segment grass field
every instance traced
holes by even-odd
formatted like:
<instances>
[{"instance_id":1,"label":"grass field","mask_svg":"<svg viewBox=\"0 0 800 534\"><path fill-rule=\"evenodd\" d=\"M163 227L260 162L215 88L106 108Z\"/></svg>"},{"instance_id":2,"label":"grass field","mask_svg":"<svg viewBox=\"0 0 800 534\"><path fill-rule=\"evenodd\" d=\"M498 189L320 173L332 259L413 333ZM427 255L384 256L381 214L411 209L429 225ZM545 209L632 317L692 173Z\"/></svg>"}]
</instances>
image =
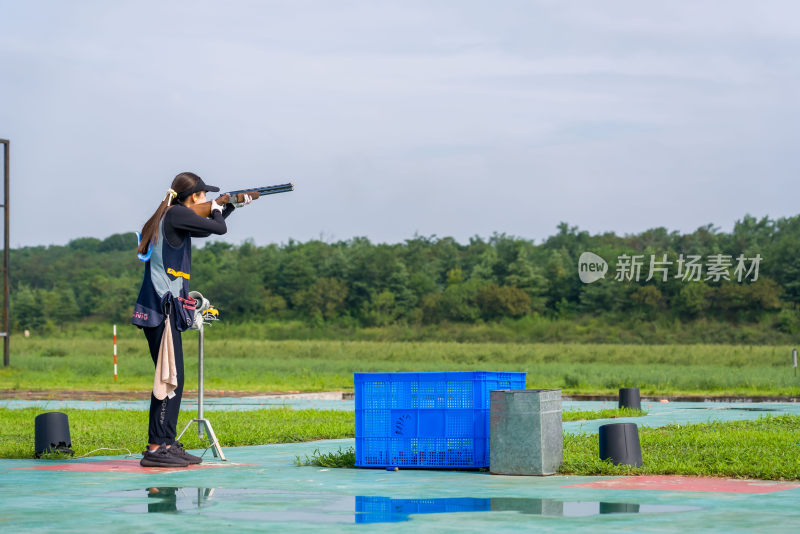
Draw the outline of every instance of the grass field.
<instances>
[{"instance_id":1,"label":"grass field","mask_svg":"<svg viewBox=\"0 0 800 534\"><path fill-rule=\"evenodd\" d=\"M639 428L643 465L639 468L621 465L615 466L599 459L599 445L597 435L577 434L565 434L564 447L564 461L559 472L563 474L597 475L673 474L781 480L800 480L800 417L785 415L749 421L717 422L687 425L673 425L657 428Z\"/></svg>"},{"instance_id":2,"label":"grass field","mask_svg":"<svg viewBox=\"0 0 800 534\"><path fill-rule=\"evenodd\" d=\"M597 316L585 315L556 318L535 314L516 319L506 318L496 321L469 323L447 322L432 324L411 324L397 323L384 326L361 327L356 320L344 318L327 321L306 321L294 319L276 319L264 318L257 321L228 321L222 309L223 320L215 324L209 332L216 339L255 339L276 341L299 340L320 340L398 342L521 343L566 343L647 345L694 344L714 344L783 346L795 343L797 337L793 330L779 330L776 314L767 314L756 322L737 322L707 318L686 321L664 318L645 320L635 314L626 313L619 316ZM82 321L56 325L50 322L33 335L66 338L108 338L113 326L103 319L95 318ZM136 328L126 322L119 324L120 334L125 335ZM12 336L15 340L21 332L12 328Z\"/></svg>"},{"instance_id":3,"label":"grass field","mask_svg":"<svg viewBox=\"0 0 800 534\"><path fill-rule=\"evenodd\" d=\"M617 466L599 459L597 434L564 433L564 461L559 473L581 475L676 474L786 480L800 479L800 459L798 439L800 435L800 416L778 416L749 421L720 422L639 429L644 463L643 467ZM293 442L354 437L354 412L274 409L243 412L207 412L223 447ZM120 449L125 447L138 456L145 445L148 413L144 411L109 410L69 410L63 410L70 417L70 433L75 454L79 456L101 447ZM0 458L31 458L34 446L33 418L41 411L37 409L0 409ZM353 466L354 457L348 449L318 453L304 460L291 458L286 461L340 467ZM181 439L189 449L201 446L194 427ZM182 414L178 426L180 430L191 419L192 414ZM603 415L584 413L583 419ZM98 454L121 454L101 450Z\"/></svg>"},{"instance_id":4,"label":"grass field","mask_svg":"<svg viewBox=\"0 0 800 534\"><path fill-rule=\"evenodd\" d=\"M561 388L564 395L586 393L615 395L620 387L639 387L643 395L773 395L800 396L800 382L791 369L791 346L763 346L703 344L654 344L485 342L345 340L285 340L248 337L241 328L207 330L205 385L206 389L255 392L353 390L352 372L437 371L527 371L529 388ZM776 479L800 479L800 455L798 451L800 417L784 416L757 420L640 430L645 465L638 469L599 461L596 436L565 434L565 457L562 474L684 474ZM135 328L122 328L119 333L119 380L114 383L111 336L92 328L29 338L13 337L10 368L0 368L0 389L29 390L96 390L130 392L150 390L154 370L143 334ZM354 417L352 412L283 409L248 412L207 412L225 447L354 437ZM147 412L114 410L67 410L74 447L79 456L99 447L126 448L138 455L146 442ZM33 449L33 419L39 410L0 410L0 457L30 457ZM197 334L192 332L183 335L186 364L186 389L197 388ZM330 465L347 465L352 453L327 451L317 455ZM565 419L611 417L615 414L564 412ZM187 448L200 447L194 430L183 437ZM192 414L180 417L178 428L182 429Z\"/></svg>"},{"instance_id":5,"label":"grass field","mask_svg":"<svg viewBox=\"0 0 800 534\"><path fill-rule=\"evenodd\" d=\"M224 447L296 442L354 437L354 412L314 410L293 410L289 408L278 408L243 412L221 411L205 411ZM100 447L111 448L126 448L137 454L147 440L148 411L61 409L69 418L70 434L76 455L80 456ZM0 458L29 458L33 455L34 437L33 419L43 411L37 408L17 409L0 408ZM628 417L643 416L646 412L625 408L608 410L564 412L564 420L569 421L616 417ZM196 429L188 432L180 439L190 448L200 447ZM181 431L194 414L181 412L177 429Z\"/></svg>"},{"instance_id":6,"label":"grass field","mask_svg":"<svg viewBox=\"0 0 800 534\"><path fill-rule=\"evenodd\" d=\"M205 384L207 389L256 391L254 392L353 390L352 372L435 371L483 370L528 372L528 388L561 388L564 394L590 393L616 394L620 387L639 387L642 394L664 395L677 394L721 395L800 395L800 380L791 371L791 346L693 345L633 345L611 344L407 342L299 340L273 341L260 339L216 338L213 329L208 330L205 347L206 359ZM119 336L119 380L114 383L111 337L84 336L15 337L12 344L11 368L0 368L0 389L44 389L146 391L152 386L153 367L144 337L136 328L121 329ZM196 389L197 334L190 332L183 335L186 364L186 389Z\"/></svg>"},{"instance_id":7,"label":"grass field","mask_svg":"<svg viewBox=\"0 0 800 534\"><path fill-rule=\"evenodd\" d=\"M310 410L271 409L245 412L222 411L218 412L208 411L204 413L224 447L298 442L354 437L354 416L353 412ZM98 448L126 449L139 456L147 443L148 412L124 410L91 410L63 409L69 418L70 437L77 457ZM34 419L42 410L34 408L15 410L0 408L0 458L31 458L35 448ZM195 425L180 439L189 448L199 448L200 444ZM179 433L196 414L187 412L180 415L177 427ZM101 452L96 454L125 454L121 452Z\"/></svg>"}]
</instances>

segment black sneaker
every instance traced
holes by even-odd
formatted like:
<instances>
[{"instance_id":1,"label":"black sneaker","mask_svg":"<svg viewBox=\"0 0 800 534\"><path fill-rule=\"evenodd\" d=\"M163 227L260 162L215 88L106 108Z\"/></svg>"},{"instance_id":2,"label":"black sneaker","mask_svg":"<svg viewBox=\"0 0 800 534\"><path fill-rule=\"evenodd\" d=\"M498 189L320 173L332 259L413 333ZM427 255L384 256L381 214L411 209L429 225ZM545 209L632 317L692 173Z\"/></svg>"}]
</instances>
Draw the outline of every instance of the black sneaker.
<instances>
[{"instance_id":1,"label":"black sneaker","mask_svg":"<svg viewBox=\"0 0 800 534\"><path fill-rule=\"evenodd\" d=\"M202 462L202 458L191 454L187 452L184 448L182 443L178 442L174 442L168 449L168 453L172 455L177 458L181 459L185 461L189 464L199 464Z\"/></svg>"},{"instance_id":2,"label":"black sneaker","mask_svg":"<svg viewBox=\"0 0 800 534\"><path fill-rule=\"evenodd\" d=\"M144 467L186 467L190 464L185 460L170 453L168 449L163 444L153 451L147 450L143 451L143 457L140 462L140 465Z\"/></svg>"}]
</instances>

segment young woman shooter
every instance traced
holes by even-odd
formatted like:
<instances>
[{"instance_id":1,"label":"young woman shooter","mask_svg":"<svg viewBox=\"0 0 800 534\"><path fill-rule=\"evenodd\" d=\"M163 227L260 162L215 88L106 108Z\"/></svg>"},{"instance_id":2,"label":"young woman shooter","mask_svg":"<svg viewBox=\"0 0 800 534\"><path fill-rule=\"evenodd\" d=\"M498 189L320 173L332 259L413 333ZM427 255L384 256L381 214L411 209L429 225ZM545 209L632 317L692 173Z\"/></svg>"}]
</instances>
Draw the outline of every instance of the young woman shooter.
<instances>
[{"instance_id":1,"label":"young woman shooter","mask_svg":"<svg viewBox=\"0 0 800 534\"><path fill-rule=\"evenodd\" d=\"M191 327L194 321L195 301L188 295L191 266L191 238L225 234L227 229L225 220L235 208L231 203L222 206L212 200L211 217L200 217L190 207L206 202L206 192L219 192L219 187L206 185L197 174L185 172L176 176L166 196L156 211L143 227L138 248L139 258L145 261L144 277L131 322L143 329L156 370L149 415L149 446L143 453L141 465L149 467L181 467L201 462L201 458L187 453L175 437L184 381L181 333ZM249 203L250 198L246 196L244 204Z\"/></svg>"}]
</instances>

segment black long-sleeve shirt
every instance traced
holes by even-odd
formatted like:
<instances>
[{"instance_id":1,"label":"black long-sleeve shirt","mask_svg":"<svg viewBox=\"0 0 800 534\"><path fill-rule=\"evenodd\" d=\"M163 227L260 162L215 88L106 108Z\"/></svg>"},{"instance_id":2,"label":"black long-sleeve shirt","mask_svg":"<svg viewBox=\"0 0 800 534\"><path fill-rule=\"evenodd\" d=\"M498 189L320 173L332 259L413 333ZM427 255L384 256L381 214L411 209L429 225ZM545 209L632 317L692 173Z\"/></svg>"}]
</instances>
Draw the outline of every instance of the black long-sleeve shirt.
<instances>
[{"instance_id":1,"label":"black long-sleeve shirt","mask_svg":"<svg viewBox=\"0 0 800 534\"><path fill-rule=\"evenodd\" d=\"M225 220L236 208L229 203L224 205L221 215L218 211L212 211L211 218L201 217L187 207L180 205L173 205L166 213L164 219L164 234L169 244L175 247L179 246L187 236L196 237L207 237L212 234L219 235L224 235L228 231Z\"/></svg>"}]
</instances>

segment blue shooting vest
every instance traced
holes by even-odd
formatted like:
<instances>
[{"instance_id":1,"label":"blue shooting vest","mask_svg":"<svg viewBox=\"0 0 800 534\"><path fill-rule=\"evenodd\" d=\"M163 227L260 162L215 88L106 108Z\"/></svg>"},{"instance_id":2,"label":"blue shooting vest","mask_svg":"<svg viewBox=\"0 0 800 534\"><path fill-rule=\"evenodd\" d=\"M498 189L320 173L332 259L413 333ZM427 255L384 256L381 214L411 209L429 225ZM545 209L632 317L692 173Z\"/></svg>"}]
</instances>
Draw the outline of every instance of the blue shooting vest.
<instances>
[{"instance_id":1,"label":"blue shooting vest","mask_svg":"<svg viewBox=\"0 0 800 534\"><path fill-rule=\"evenodd\" d=\"M144 277L131 320L132 324L141 327L157 327L165 320L166 314L172 310L172 318L178 331L185 331L193 324L196 300L188 296L191 260L191 238L187 235L178 247L174 247L166 240L163 229L164 217L160 223L157 243L150 245L149 259L145 263Z\"/></svg>"}]
</instances>

